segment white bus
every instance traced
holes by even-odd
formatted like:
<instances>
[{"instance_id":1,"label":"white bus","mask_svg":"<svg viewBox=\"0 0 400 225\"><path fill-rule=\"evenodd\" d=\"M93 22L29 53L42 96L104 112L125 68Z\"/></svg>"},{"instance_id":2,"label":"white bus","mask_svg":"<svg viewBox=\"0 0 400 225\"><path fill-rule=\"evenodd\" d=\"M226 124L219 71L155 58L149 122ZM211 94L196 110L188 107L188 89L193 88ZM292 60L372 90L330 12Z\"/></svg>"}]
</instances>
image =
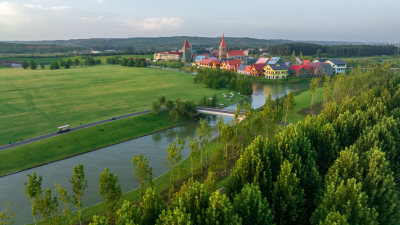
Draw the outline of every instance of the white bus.
<instances>
[{"instance_id":1,"label":"white bus","mask_svg":"<svg viewBox=\"0 0 400 225\"><path fill-rule=\"evenodd\" d=\"M61 133L66 132L70 130L70 125L66 125L58 127L58 132Z\"/></svg>"}]
</instances>

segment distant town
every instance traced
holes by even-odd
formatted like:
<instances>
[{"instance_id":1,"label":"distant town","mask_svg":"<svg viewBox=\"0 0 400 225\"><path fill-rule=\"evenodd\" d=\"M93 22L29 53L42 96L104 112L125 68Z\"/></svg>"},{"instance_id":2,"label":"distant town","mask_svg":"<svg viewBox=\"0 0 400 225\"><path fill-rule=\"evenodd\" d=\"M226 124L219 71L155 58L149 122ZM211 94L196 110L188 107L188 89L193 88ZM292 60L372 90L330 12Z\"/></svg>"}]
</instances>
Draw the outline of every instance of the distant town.
<instances>
[{"instance_id":1,"label":"distant town","mask_svg":"<svg viewBox=\"0 0 400 225\"><path fill-rule=\"evenodd\" d=\"M198 68L208 68L221 69L230 71L234 71L240 74L248 75L256 77L264 77L267 79L281 79L293 76L301 78L314 77L331 76L335 74L345 73L347 66L343 60L337 59L318 59L313 61L309 60L303 60L298 57L294 57L292 61L285 61L280 57L262 57L258 58L254 57L249 57L249 50L229 49L223 34L219 49L210 49L207 51L196 51L186 40L181 50L168 52L156 52L154 55L154 61L174 61L186 63Z\"/></svg>"}]
</instances>

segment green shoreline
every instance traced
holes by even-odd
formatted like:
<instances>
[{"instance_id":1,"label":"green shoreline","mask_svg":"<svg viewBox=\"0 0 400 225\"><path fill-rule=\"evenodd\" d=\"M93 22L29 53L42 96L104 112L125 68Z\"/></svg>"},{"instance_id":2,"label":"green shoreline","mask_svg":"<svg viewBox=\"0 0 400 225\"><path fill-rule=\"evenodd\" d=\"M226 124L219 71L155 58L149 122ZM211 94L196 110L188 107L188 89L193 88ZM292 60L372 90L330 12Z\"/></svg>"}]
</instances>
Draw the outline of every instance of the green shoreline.
<instances>
[{"instance_id":1,"label":"green shoreline","mask_svg":"<svg viewBox=\"0 0 400 225\"><path fill-rule=\"evenodd\" d=\"M161 111L159 115L155 116L151 113L114 121L108 123L102 124L65 134L6 150L0 152L0 177L2 177L47 164L110 146L151 134L191 122L193 122L193 120L183 118L176 122L170 119L167 111Z\"/></svg>"}]
</instances>

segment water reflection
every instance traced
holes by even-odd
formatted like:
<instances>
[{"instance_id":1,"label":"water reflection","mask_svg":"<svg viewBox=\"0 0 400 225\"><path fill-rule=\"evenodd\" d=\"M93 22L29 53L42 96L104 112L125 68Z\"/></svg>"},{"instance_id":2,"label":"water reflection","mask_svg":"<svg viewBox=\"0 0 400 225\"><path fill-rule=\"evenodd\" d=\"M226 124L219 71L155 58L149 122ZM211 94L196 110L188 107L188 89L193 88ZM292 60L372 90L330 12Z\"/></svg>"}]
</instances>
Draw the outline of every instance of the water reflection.
<instances>
[{"instance_id":1,"label":"water reflection","mask_svg":"<svg viewBox=\"0 0 400 225\"><path fill-rule=\"evenodd\" d=\"M72 167L80 163L84 164L89 186L83 200L83 205L87 206L101 201L101 197L98 193L98 181L100 173L107 167L119 176L121 185L123 192L136 188L138 184L131 174L131 159L134 154L142 154L149 159L149 164L153 169L153 174L156 178L166 171L164 164L166 157L166 148L178 137L182 138L191 137L195 135L197 125L199 121L170 129L105 148L78 156L56 162L4 177L0 178L0 211L4 211L8 202L12 202L11 211L16 212L15 220L15 224L20 224L32 222L30 211L30 203L24 192L24 183L26 180L26 174L31 174L35 172L43 177L43 189L48 188L54 189L54 181L71 191L71 186L67 179L72 175ZM291 90L300 90L309 87L305 84L289 84L287 85L253 85L254 92L251 98L247 100L253 108L261 107L265 102L266 97L270 94L273 98L280 97L286 94ZM218 116L206 116L205 118L210 124L215 136L215 124ZM186 157L190 154L187 145L182 153L182 157ZM231 110L236 110L236 105L225 108ZM232 118L224 117L224 122L230 122Z\"/></svg>"}]
</instances>

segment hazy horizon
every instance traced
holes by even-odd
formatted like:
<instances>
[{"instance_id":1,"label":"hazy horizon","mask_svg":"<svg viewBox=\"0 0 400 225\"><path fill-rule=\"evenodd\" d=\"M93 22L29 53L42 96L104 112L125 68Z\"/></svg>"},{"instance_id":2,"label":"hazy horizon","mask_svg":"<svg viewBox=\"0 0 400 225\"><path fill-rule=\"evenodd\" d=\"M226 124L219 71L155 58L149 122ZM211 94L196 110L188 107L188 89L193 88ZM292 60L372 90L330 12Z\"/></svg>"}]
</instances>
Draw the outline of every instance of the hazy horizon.
<instances>
[{"instance_id":1,"label":"hazy horizon","mask_svg":"<svg viewBox=\"0 0 400 225\"><path fill-rule=\"evenodd\" d=\"M150 3L121 0L24 0L4 1L0 0L0 41L28 41L100 38L170 37L177 36L220 37L223 33L228 37L246 37L262 39L280 39L300 41L335 41L358 42L400 42L400 29L398 29L400 2L393 0L377 0L353 1L337 0L333 2L322 2L315 0L310 0L299 3L294 0L285 0L277 2L270 2L259 0L254 0L244 5L243 1L231 0L221 0L217 2L209 0L204 0L200 3L180 0L166 1L155 0Z\"/></svg>"}]
</instances>

